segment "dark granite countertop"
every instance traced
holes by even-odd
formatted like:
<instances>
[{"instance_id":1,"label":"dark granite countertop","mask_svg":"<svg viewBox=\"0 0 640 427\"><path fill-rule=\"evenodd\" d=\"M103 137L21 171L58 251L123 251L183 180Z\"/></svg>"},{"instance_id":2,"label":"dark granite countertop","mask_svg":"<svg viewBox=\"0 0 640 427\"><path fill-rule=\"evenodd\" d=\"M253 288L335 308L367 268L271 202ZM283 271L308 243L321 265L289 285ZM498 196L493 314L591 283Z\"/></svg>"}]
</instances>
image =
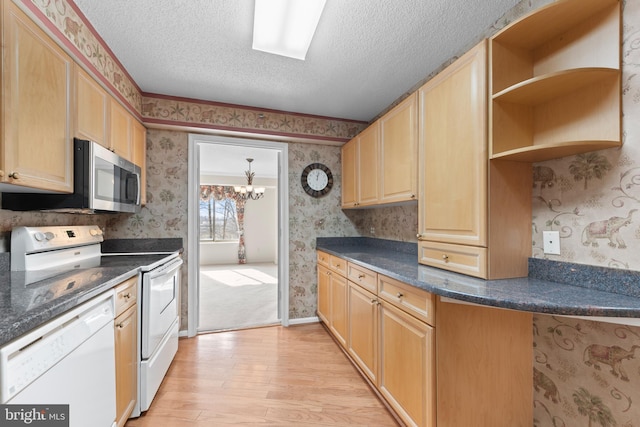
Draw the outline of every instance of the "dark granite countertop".
<instances>
[{"instance_id":1,"label":"dark granite countertop","mask_svg":"<svg viewBox=\"0 0 640 427\"><path fill-rule=\"evenodd\" d=\"M358 238L317 238L316 248L358 264L372 270L435 294L464 302L509 309L559 315L615 317L620 318L640 318L640 272L613 269L538 259L529 259L529 277L524 278L493 280L484 280L418 264L417 244L362 237Z\"/></svg>"},{"instance_id":2,"label":"dark granite countertop","mask_svg":"<svg viewBox=\"0 0 640 427\"><path fill-rule=\"evenodd\" d=\"M105 256L95 265L70 271L52 270L43 270L36 272L10 271L0 268L0 346L22 335L73 308L112 288L127 279L150 267L161 264L168 258L176 256L182 249L181 238L180 243L172 242L155 247L148 242L142 243L146 251L152 254L139 254L134 251L140 247L128 244L124 245L130 250L117 249L117 253L130 252L127 256L112 255ZM160 242L166 239L148 239ZM112 247L118 247L118 243L112 243Z\"/></svg>"}]
</instances>

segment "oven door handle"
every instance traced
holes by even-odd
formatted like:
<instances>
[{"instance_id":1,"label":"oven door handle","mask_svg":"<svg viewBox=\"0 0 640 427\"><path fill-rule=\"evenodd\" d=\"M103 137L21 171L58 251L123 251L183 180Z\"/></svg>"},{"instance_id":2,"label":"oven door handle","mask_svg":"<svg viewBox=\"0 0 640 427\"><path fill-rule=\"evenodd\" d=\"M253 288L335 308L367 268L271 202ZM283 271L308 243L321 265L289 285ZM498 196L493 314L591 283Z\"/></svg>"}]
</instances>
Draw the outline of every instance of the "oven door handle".
<instances>
[{"instance_id":1,"label":"oven door handle","mask_svg":"<svg viewBox=\"0 0 640 427\"><path fill-rule=\"evenodd\" d=\"M182 258L178 257L164 265L161 266L147 273L149 279L154 279L161 276L169 274L178 269L183 263Z\"/></svg>"}]
</instances>

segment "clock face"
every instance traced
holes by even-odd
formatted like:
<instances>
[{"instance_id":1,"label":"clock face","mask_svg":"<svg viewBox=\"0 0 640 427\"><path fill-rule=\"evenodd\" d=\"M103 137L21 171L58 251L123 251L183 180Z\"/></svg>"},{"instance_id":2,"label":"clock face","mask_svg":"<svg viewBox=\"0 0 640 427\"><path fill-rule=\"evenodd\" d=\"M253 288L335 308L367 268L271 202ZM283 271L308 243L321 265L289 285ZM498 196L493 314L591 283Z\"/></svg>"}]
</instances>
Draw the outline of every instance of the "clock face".
<instances>
[{"instance_id":1,"label":"clock face","mask_svg":"<svg viewBox=\"0 0 640 427\"><path fill-rule=\"evenodd\" d=\"M310 188L316 191L319 191L326 187L328 182L328 178L327 173L320 169L315 169L311 170L307 176L307 182Z\"/></svg>"},{"instance_id":2,"label":"clock face","mask_svg":"<svg viewBox=\"0 0 640 427\"><path fill-rule=\"evenodd\" d=\"M301 183L304 190L313 197L319 197L324 195L329 192L333 184L333 177L331 171L325 165L318 163L314 163L309 165L303 170L301 178Z\"/></svg>"}]
</instances>

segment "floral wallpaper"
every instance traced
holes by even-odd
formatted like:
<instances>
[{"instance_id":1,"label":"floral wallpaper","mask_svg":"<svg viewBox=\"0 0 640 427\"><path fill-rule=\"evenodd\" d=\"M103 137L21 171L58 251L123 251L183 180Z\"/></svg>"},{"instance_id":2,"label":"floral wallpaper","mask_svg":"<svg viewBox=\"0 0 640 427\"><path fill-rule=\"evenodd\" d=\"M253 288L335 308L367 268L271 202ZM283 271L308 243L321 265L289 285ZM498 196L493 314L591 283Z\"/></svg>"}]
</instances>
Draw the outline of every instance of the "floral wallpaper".
<instances>
[{"instance_id":1,"label":"floral wallpaper","mask_svg":"<svg viewBox=\"0 0 640 427\"><path fill-rule=\"evenodd\" d=\"M637 77L640 67L640 0L627 0L623 3L622 66L623 147L595 152L534 164L532 256L564 261L640 271L640 142L640 82ZM640 426L640 328L539 315L534 317L534 421L536 426ZM547 255L542 252L542 233L546 230L560 231L561 255Z\"/></svg>"},{"instance_id":2,"label":"floral wallpaper","mask_svg":"<svg viewBox=\"0 0 640 427\"><path fill-rule=\"evenodd\" d=\"M99 225L103 230L109 218L109 215L85 215L41 212L27 212L4 210L0 209L0 241L3 247L0 252L8 252L10 249L10 232L12 228L20 226L47 226L70 225Z\"/></svg>"},{"instance_id":3,"label":"floral wallpaper","mask_svg":"<svg viewBox=\"0 0 640 427\"><path fill-rule=\"evenodd\" d=\"M534 354L533 373L534 395L534 426L568 427L572 426L631 427L640 425L640 356L640 328L636 327L555 316L534 316Z\"/></svg>"},{"instance_id":4,"label":"floral wallpaper","mask_svg":"<svg viewBox=\"0 0 640 427\"><path fill-rule=\"evenodd\" d=\"M351 220L341 209L341 174L340 147L310 144L290 144L288 153L289 163L289 246L290 318L303 318L316 316L317 300L317 280L315 243L317 237L333 237L356 236L360 234ZM301 184L301 173L306 166L316 162L324 164L330 169L334 178L333 188L323 197L313 198L304 191Z\"/></svg>"},{"instance_id":5,"label":"floral wallpaper","mask_svg":"<svg viewBox=\"0 0 640 427\"><path fill-rule=\"evenodd\" d=\"M148 94L144 94L141 112L144 121L149 124L166 124L236 131L242 131L246 133L264 134L307 139L320 142L325 141L334 141L345 142L351 139L367 126L364 122L305 115L271 110L263 110L218 103Z\"/></svg>"},{"instance_id":6,"label":"floral wallpaper","mask_svg":"<svg viewBox=\"0 0 640 427\"><path fill-rule=\"evenodd\" d=\"M539 163L534 166L533 213L533 256L565 261L625 269L640 270L640 259L637 255L640 245L640 155L640 122L636 119L640 113L640 84L637 76L640 69L640 0L628 0L624 3L623 16L622 75L623 133L623 147L600 151ZM560 232L561 254L557 256L542 254L542 232L546 230L556 230Z\"/></svg>"}]
</instances>

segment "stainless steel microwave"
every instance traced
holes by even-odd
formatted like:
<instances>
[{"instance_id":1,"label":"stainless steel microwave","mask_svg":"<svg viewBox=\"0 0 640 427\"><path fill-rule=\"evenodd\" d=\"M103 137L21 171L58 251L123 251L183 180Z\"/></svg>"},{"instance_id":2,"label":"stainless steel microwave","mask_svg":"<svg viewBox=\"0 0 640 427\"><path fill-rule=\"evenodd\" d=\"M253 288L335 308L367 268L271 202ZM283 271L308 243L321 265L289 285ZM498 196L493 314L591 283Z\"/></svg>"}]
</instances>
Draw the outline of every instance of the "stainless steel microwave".
<instances>
[{"instance_id":1,"label":"stainless steel microwave","mask_svg":"<svg viewBox=\"0 0 640 427\"><path fill-rule=\"evenodd\" d=\"M35 210L76 213L125 212L134 213L140 211L140 199L141 193L140 182L140 167L110 151L97 143L88 140L74 139L74 192L69 194L9 193L2 193L2 209L21 211Z\"/></svg>"}]
</instances>

